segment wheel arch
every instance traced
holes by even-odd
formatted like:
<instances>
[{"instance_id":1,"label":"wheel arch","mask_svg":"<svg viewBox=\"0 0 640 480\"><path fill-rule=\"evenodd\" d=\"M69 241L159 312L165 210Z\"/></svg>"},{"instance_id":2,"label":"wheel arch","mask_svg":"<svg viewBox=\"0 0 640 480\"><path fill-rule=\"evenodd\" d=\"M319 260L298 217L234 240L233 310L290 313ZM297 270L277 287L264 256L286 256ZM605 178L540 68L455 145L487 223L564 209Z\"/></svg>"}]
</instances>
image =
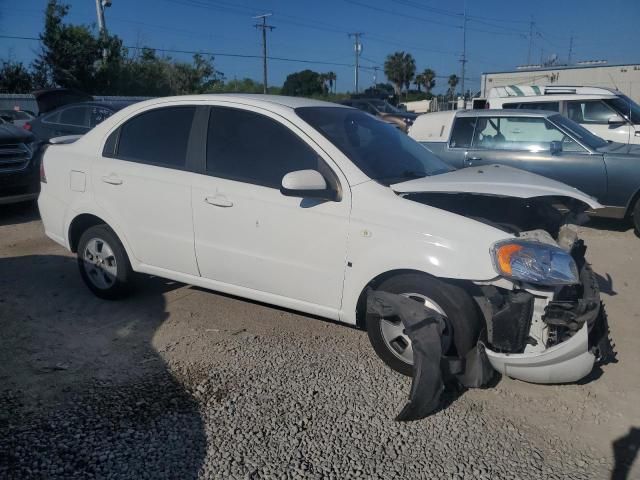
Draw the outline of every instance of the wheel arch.
<instances>
[{"instance_id":1,"label":"wheel arch","mask_svg":"<svg viewBox=\"0 0 640 480\"><path fill-rule=\"evenodd\" d=\"M637 202L640 201L640 189L638 189L633 195L627 206L625 213L625 218L628 218L632 216L634 208Z\"/></svg>"}]
</instances>

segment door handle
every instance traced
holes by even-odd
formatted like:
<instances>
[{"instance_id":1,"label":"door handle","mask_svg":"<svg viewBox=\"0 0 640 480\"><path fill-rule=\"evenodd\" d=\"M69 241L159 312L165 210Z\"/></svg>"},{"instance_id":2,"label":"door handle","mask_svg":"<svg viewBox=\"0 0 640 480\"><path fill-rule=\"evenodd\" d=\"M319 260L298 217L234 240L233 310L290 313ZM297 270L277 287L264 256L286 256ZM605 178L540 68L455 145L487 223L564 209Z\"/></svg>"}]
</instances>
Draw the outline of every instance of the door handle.
<instances>
[{"instance_id":1,"label":"door handle","mask_svg":"<svg viewBox=\"0 0 640 480\"><path fill-rule=\"evenodd\" d=\"M108 176L103 176L102 178L102 182L114 185L120 185L124 182L119 177L113 174L112 174Z\"/></svg>"},{"instance_id":2,"label":"door handle","mask_svg":"<svg viewBox=\"0 0 640 480\"><path fill-rule=\"evenodd\" d=\"M477 157L473 156L475 157L469 157L465 159L465 164L466 162L467 166L471 166L475 163L473 162L481 162L482 160L482 158L481 157Z\"/></svg>"},{"instance_id":3,"label":"door handle","mask_svg":"<svg viewBox=\"0 0 640 480\"><path fill-rule=\"evenodd\" d=\"M232 202L225 197L220 195L215 195L217 196L209 196L205 197L205 202L212 205L225 208L233 206L233 202Z\"/></svg>"}]
</instances>

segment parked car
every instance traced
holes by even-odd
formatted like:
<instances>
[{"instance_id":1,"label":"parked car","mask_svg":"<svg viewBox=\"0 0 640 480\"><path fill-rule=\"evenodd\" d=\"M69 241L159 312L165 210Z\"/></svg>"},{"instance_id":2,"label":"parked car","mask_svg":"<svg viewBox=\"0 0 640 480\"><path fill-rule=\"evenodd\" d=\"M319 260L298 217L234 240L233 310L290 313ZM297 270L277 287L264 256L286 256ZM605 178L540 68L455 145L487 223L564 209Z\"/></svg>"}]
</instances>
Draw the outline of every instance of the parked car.
<instances>
[{"instance_id":1,"label":"parked car","mask_svg":"<svg viewBox=\"0 0 640 480\"><path fill-rule=\"evenodd\" d=\"M564 86L507 86L503 87L495 87L490 90L486 100L486 108L499 109L537 109L558 112L579 124L594 134L606 140L621 143L640 144L640 106L627 96L616 90L598 87Z\"/></svg>"},{"instance_id":2,"label":"parked car","mask_svg":"<svg viewBox=\"0 0 640 480\"><path fill-rule=\"evenodd\" d=\"M5 110L0 110L0 117L7 122L11 123L16 126L22 127L28 122L34 120L35 116L29 112L21 110L7 109Z\"/></svg>"},{"instance_id":3,"label":"parked car","mask_svg":"<svg viewBox=\"0 0 640 480\"><path fill-rule=\"evenodd\" d=\"M395 107L385 100L374 98L370 99L364 98L353 99L341 101L340 104L353 107L371 114L387 122L395 125L401 130L406 132L418 115Z\"/></svg>"},{"instance_id":4,"label":"parked car","mask_svg":"<svg viewBox=\"0 0 640 480\"><path fill-rule=\"evenodd\" d=\"M24 202L36 199L40 190L39 171L39 162L37 161L36 144L34 137L31 133L19 127L0 119L0 204Z\"/></svg>"},{"instance_id":5,"label":"parked car","mask_svg":"<svg viewBox=\"0 0 640 480\"><path fill-rule=\"evenodd\" d=\"M101 298L116 299L128 293L134 272L147 273L364 327L377 353L393 369L410 375L413 361L411 343L399 321L365 314L369 288L408 296L444 315L443 352L461 359L482 340L491 364L502 373L529 381L545 383L576 381L590 372L597 354L596 339L602 320L595 279L583 256L583 244L565 220L570 218L551 206L561 201L575 213L600 206L592 197L562 183L509 167L453 169L397 129L359 110L309 99L259 95L205 95L156 99L139 103L117 112L73 143L49 146L44 155L39 207L47 236L77 254L80 273L88 288Z\"/></svg>"},{"instance_id":6,"label":"parked car","mask_svg":"<svg viewBox=\"0 0 640 480\"><path fill-rule=\"evenodd\" d=\"M636 229L640 232L640 146L608 142L594 135L579 125L565 117L553 112L529 110L472 110L442 112L421 116L408 133L412 138L426 146L430 151L455 168L494 164L501 164L523 169L566 183L596 198L607 207L592 213L601 216L621 219L628 217L633 218Z\"/></svg>"}]
</instances>

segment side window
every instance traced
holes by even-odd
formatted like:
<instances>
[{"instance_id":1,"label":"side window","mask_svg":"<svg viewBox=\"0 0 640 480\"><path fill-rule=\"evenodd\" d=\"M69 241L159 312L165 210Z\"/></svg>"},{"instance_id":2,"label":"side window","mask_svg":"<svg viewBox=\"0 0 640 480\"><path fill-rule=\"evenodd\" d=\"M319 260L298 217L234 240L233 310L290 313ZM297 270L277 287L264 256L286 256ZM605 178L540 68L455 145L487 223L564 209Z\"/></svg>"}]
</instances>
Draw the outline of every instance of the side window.
<instances>
[{"instance_id":1,"label":"side window","mask_svg":"<svg viewBox=\"0 0 640 480\"><path fill-rule=\"evenodd\" d=\"M616 112L603 102L600 100L593 100L589 101L567 101L567 116L578 123L589 124L608 124L608 119L612 116L616 115Z\"/></svg>"},{"instance_id":2,"label":"side window","mask_svg":"<svg viewBox=\"0 0 640 480\"><path fill-rule=\"evenodd\" d=\"M560 110L560 105L558 101L554 102L529 102L509 103L502 104L504 109L518 109L539 110L543 110L559 112Z\"/></svg>"},{"instance_id":3,"label":"side window","mask_svg":"<svg viewBox=\"0 0 640 480\"><path fill-rule=\"evenodd\" d=\"M563 141L563 151L584 152L583 148L545 119L541 117L479 117L474 136L473 143L474 147L495 150L511 150L537 152L550 150L551 141Z\"/></svg>"},{"instance_id":4,"label":"side window","mask_svg":"<svg viewBox=\"0 0 640 480\"><path fill-rule=\"evenodd\" d=\"M112 115L113 111L107 108L95 106L91 108L90 114L89 125L92 129L94 127Z\"/></svg>"},{"instance_id":5,"label":"side window","mask_svg":"<svg viewBox=\"0 0 640 480\"><path fill-rule=\"evenodd\" d=\"M155 164L172 168L185 168L188 144L195 111L193 106L159 108L145 112L133 118L120 127L120 132L117 144L116 158L143 163Z\"/></svg>"},{"instance_id":6,"label":"side window","mask_svg":"<svg viewBox=\"0 0 640 480\"><path fill-rule=\"evenodd\" d=\"M476 122L476 117L463 117L461 118L457 118L454 123L450 140L448 145L452 148L466 148L470 147L472 143L472 139Z\"/></svg>"},{"instance_id":7,"label":"side window","mask_svg":"<svg viewBox=\"0 0 640 480\"><path fill-rule=\"evenodd\" d=\"M87 107L77 106L79 107L72 107L65 109L60 112L60 117L56 123L75 126L85 127L89 126L87 115Z\"/></svg>"},{"instance_id":8,"label":"side window","mask_svg":"<svg viewBox=\"0 0 640 480\"><path fill-rule=\"evenodd\" d=\"M211 109L208 134L206 166L207 173L217 177L279 189L284 175L293 171L309 169L322 169L322 162L316 153L290 130L283 125L265 116L247 111L229 108L215 107Z\"/></svg>"}]
</instances>

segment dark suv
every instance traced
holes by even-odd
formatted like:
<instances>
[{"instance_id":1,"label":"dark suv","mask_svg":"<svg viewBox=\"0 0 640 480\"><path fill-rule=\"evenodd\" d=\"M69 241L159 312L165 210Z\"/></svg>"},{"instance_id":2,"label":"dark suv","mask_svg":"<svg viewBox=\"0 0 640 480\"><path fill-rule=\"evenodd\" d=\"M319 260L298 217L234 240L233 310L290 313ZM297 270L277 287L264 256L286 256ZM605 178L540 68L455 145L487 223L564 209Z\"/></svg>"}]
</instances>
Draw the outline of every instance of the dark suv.
<instances>
[{"instance_id":1,"label":"dark suv","mask_svg":"<svg viewBox=\"0 0 640 480\"><path fill-rule=\"evenodd\" d=\"M39 164L35 139L33 134L24 129L0 119L0 204L16 203L36 199L40 190L39 171Z\"/></svg>"},{"instance_id":2,"label":"dark suv","mask_svg":"<svg viewBox=\"0 0 640 480\"><path fill-rule=\"evenodd\" d=\"M360 98L341 101L340 104L353 107L361 110L380 118L384 121L392 124L401 130L406 133L417 117L419 115L401 110L384 100L376 98Z\"/></svg>"}]
</instances>

